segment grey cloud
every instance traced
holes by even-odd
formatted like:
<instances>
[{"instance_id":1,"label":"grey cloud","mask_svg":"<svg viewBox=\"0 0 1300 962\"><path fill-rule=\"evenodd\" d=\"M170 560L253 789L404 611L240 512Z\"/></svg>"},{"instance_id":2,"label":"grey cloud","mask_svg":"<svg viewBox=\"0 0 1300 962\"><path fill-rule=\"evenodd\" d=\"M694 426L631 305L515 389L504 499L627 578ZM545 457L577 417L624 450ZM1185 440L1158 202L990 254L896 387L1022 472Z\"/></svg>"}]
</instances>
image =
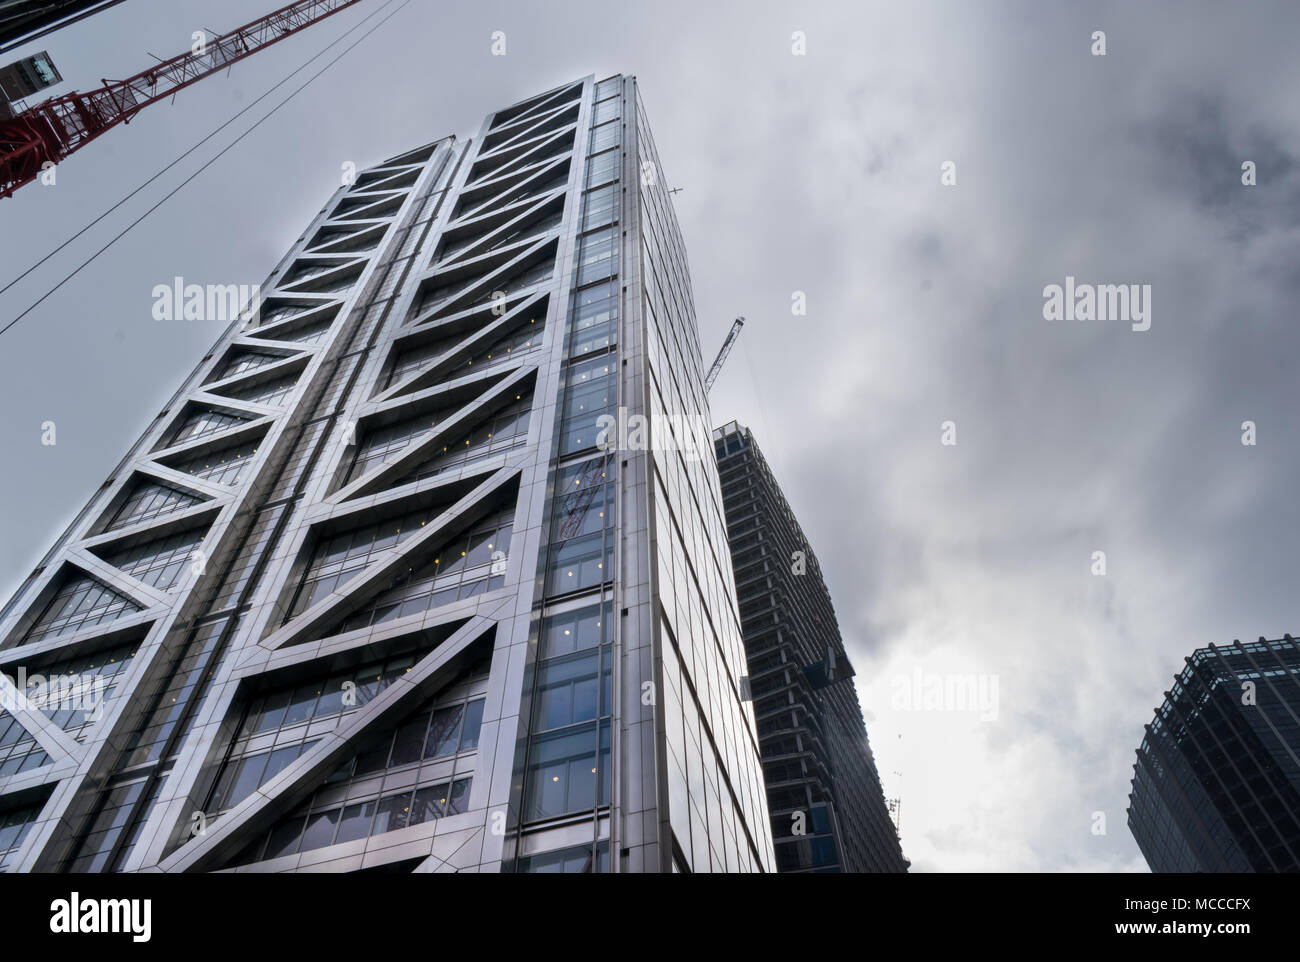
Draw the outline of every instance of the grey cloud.
<instances>
[{"instance_id":1,"label":"grey cloud","mask_svg":"<svg viewBox=\"0 0 1300 962\"><path fill-rule=\"evenodd\" d=\"M712 353L736 313L750 321L711 398L716 422L738 418L754 430L823 564L852 653L886 790L904 796L904 847L920 869L1141 870L1122 818L1133 752L1164 686L1195 646L1298 629L1294 596L1300 401L1294 265L1300 70L1292 52L1300 11L1286 3L1053 5L847 2L835 4L417 4L0 342L1 443L14 455L0 491L5 505L0 583L15 586L219 332L205 325L159 325L148 318L148 290L176 274L258 283L329 195L344 159L364 165L451 131L469 134L484 112L588 71L637 73L687 238L705 354ZM4 201L0 261L12 269L59 240L345 28L343 21L294 41L99 141L65 168L57 191ZM132 1L148 15L70 31L50 48L82 86L169 47L213 13L208 3ZM890 678L923 662L934 670L999 672L1003 709L996 723L890 710ZM1153 285L1153 329L1138 335L1119 322L1044 322L1041 289L1070 275L1089 281ZM231 0L221 18L251 20L265 0ZM44 289L33 281L2 298L6 316ZM60 446L40 449L38 424L58 420ZM488 56L490 30L508 31L510 55ZM1240 160L1259 163L1261 186L1240 187ZM1108 31L1108 57L1087 55L1091 30ZM939 422L958 421L958 447L939 445ZM1242 448L1239 424L1258 421L1260 445ZM807 31L809 56L790 56L789 34ZM940 163L958 163L958 187L940 186ZM793 290L808 293L808 317L790 315ZM1093 578L1089 557L1107 551L1109 575ZM1108 835L1091 835L1089 817L1107 811Z\"/></svg>"}]
</instances>

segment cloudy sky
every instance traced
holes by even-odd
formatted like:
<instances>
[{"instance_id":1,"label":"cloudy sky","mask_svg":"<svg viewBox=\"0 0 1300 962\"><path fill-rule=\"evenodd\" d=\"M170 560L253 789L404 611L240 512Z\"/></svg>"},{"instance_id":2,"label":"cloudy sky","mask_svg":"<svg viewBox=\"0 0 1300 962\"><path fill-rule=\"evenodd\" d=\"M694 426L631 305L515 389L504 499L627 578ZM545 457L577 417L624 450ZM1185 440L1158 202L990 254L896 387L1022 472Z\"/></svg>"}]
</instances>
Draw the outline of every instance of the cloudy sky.
<instances>
[{"instance_id":1,"label":"cloudy sky","mask_svg":"<svg viewBox=\"0 0 1300 962\"><path fill-rule=\"evenodd\" d=\"M197 283L260 283L334 189L343 161L364 166L447 133L472 134L486 112L586 73L637 75L690 250L703 343L712 352L736 313L750 321L712 396L714 420L748 423L774 467L825 569L857 671L868 726L888 794L902 798L904 848L917 870L1144 871L1124 820L1132 759L1144 725L1185 655L1201 645L1298 631L1294 569L1300 412L1296 210L1300 210L1300 63L1293 54L1300 9L1279 3L815 3L414 2L0 339L0 443L9 456L0 479L0 589L7 598L220 332L216 323L153 321L151 288L178 275ZM0 205L0 286L384 2L370 1L144 114L63 164L55 187L30 186ZM267 0L134 0L44 41L71 87L86 88L188 47L192 30L230 28L275 6ZM5 324L280 99L275 96L0 299ZM1081 284L1150 284L1150 330L1135 333L1126 320L1044 320L1044 287L1071 276ZM952 705L909 711L902 700L917 687L968 677L997 685L996 719ZM58 445L41 446L41 423L53 420ZM490 55L495 30L506 32L507 56ZM1242 445L1242 422L1254 421L1257 444ZM1245 161L1255 163L1257 186L1241 184ZM1097 30L1105 32L1106 56L1091 54ZM791 313L796 291L806 296L807 315Z\"/></svg>"}]
</instances>

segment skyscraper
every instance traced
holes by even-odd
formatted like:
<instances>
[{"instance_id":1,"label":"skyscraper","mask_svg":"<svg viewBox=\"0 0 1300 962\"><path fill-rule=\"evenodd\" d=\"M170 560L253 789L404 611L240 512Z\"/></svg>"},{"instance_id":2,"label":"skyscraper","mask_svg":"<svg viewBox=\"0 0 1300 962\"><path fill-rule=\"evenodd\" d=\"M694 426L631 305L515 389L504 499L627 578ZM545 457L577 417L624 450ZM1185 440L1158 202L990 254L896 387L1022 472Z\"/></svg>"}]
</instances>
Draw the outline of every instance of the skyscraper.
<instances>
[{"instance_id":1,"label":"skyscraper","mask_svg":"<svg viewBox=\"0 0 1300 962\"><path fill-rule=\"evenodd\" d=\"M905 872L908 867L884 798L835 613L816 557L750 430L733 421L713 433L720 474L748 663L748 681L756 716L779 872Z\"/></svg>"},{"instance_id":2,"label":"skyscraper","mask_svg":"<svg viewBox=\"0 0 1300 962\"><path fill-rule=\"evenodd\" d=\"M124 0L25 0L0 4L0 51L13 48L29 40L44 36L122 2Z\"/></svg>"},{"instance_id":3,"label":"skyscraper","mask_svg":"<svg viewBox=\"0 0 1300 962\"><path fill-rule=\"evenodd\" d=\"M1200 648L1191 655L1145 731L1134 768L1127 823L1153 872L1300 872L1300 645L1288 634L1281 639Z\"/></svg>"},{"instance_id":4,"label":"skyscraper","mask_svg":"<svg viewBox=\"0 0 1300 962\"><path fill-rule=\"evenodd\" d=\"M745 668L684 245L634 78L569 83L490 115L471 139L443 138L360 172L337 192L190 377L0 614L0 859L13 871L770 871L774 866L752 708L740 698ZM230 310L239 293L177 283L158 289L156 310Z\"/></svg>"}]
</instances>

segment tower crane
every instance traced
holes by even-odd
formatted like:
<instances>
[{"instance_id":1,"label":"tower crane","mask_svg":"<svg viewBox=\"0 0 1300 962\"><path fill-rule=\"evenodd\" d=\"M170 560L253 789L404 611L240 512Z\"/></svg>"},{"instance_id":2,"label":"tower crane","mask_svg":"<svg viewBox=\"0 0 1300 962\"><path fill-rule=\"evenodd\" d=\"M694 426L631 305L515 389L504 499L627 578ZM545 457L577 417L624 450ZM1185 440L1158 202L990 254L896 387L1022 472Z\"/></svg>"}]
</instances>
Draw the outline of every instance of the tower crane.
<instances>
[{"instance_id":1,"label":"tower crane","mask_svg":"<svg viewBox=\"0 0 1300 962\"><path fill-rule=\"evenodd\" d=\"M745 318L741 316L736 318L715 360L706 375L704 382L705 389L707 394L718 376L722 367L734 345L745 322Z\"/></svg>"},{"instance_id":2,"label":"tower crane","mask_svg":"<svg viewBox=\"0 0 1300 962\"><path fill-rule=\"evenodd\" d=\"M53 98L0 121L0 198L12 196L16 189L38 178L48 164L55 164L119 124L125 124L145 108L237 62L362 0L300 0L225 34L197 41L190 51L150 67L124 80L103 80L100 88Z\"/></svg>"}]
</instances>

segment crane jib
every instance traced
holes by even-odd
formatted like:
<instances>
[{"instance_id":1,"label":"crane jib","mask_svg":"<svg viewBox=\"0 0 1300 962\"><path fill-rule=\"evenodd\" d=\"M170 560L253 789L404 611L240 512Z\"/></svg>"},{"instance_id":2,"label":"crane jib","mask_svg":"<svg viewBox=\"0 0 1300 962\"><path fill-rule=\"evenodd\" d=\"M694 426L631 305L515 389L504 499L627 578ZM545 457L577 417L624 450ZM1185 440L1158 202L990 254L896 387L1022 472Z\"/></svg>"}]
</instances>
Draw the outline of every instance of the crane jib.
<instances>
[{"instance_id":1,"label":"crane jib","mask_svg":"<svg viewBox=\"0 0 1300 962\"><path fill-rule=\"evenodd\" d=\"M0 122L0 198L11 196L16 189L36 179L47 164L55 164L105 132L128 121L146 107L293 34L362 0L299 0L228 33L195 40L194 46L187 52L120 81L104 81L102 87L82 93L75 92L43 102Z\"/></svg>"}]
</instances>

